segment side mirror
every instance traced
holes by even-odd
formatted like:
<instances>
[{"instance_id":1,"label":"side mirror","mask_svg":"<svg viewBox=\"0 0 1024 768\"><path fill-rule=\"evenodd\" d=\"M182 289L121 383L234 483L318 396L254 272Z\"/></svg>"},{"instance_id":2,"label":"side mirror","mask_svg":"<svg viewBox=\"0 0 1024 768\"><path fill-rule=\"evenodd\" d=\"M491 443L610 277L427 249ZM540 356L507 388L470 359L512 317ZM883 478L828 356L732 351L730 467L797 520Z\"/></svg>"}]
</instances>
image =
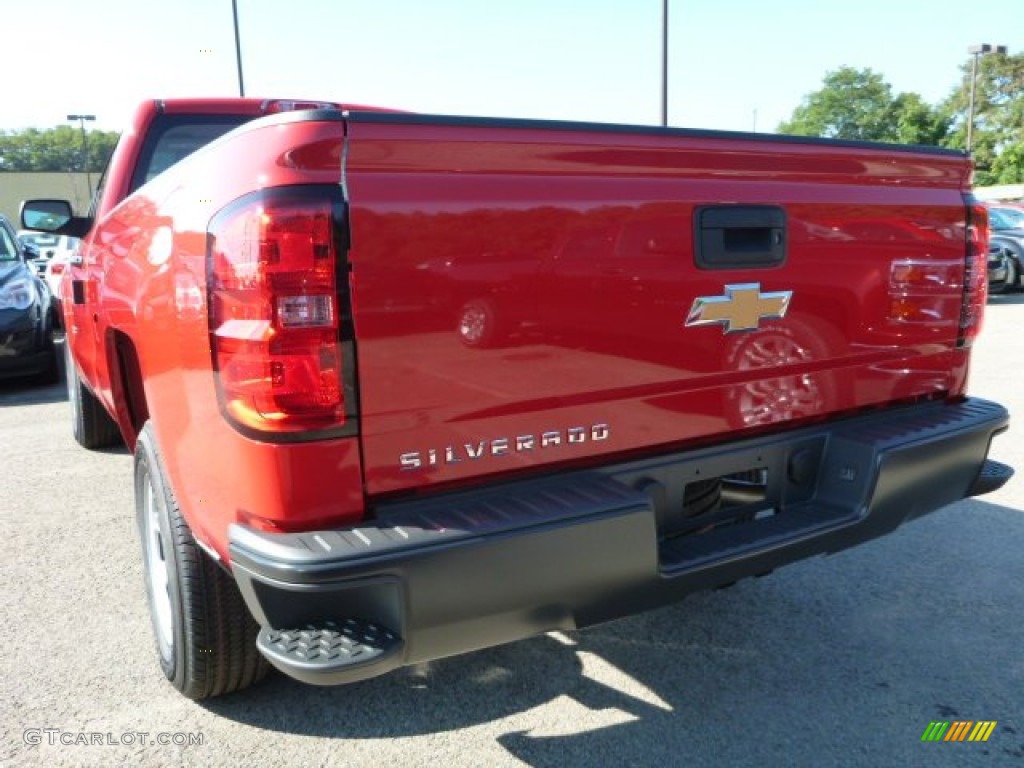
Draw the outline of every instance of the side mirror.
<instances>
[{"instance_id":1,"label":"side mirror","mask_svg":"<svg viewBox=\"0 0 1024 768\"><path fill-rule=\"evenodd\" d=\"M77 237L81 237L86 234L91 226L91 219L83 217L75 217L70 203L66 200L48 199L24 200L21 205L20 216L22 228Z\"/></svg>"},{"instance_id":2,"label":"side mirror","mask_svg":"<svg viewBox=\"0 0 1024 768\"><path fill-rule=\"evenodd\" d=\"M33 244L27 242L22 244L22 247L26 260L34 260L39 258L39 252L37 247Z\"/></svg>"}]
</instances>

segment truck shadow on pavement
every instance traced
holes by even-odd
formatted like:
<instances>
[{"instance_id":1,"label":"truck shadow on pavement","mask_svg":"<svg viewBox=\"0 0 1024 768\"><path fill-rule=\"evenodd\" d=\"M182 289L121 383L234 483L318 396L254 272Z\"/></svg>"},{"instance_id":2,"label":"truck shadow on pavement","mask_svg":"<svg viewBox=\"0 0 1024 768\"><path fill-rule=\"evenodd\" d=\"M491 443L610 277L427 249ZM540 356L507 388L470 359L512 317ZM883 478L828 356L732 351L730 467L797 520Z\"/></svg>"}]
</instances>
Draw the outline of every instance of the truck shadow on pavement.
<instances>
[{"instance_id":1,"label":"truck shadow on pavement","mask_svg":"<svg viewBox=\"0 0 1024 768\"><path fill-rule=\"evenodd\" d=\"M339 739L392 739L482 726L512 756L534 766L594 765L857 764L923 764L921 735L931 720L994 719L1000 723L989 743L970 746L981 754L1024 756L1024 671L1019 658L1019 607L1024 601L1024 512L1008 507L969 499L859 549L790 566L766 578L743 581L731 589L695 595L677 605L580 632L552 634L338 688L309 688L278 675L256 690L203 704L212 713L264 729ZM928 765L964 757L949 751L928 755Z\"/></svg>"}]
</instances>

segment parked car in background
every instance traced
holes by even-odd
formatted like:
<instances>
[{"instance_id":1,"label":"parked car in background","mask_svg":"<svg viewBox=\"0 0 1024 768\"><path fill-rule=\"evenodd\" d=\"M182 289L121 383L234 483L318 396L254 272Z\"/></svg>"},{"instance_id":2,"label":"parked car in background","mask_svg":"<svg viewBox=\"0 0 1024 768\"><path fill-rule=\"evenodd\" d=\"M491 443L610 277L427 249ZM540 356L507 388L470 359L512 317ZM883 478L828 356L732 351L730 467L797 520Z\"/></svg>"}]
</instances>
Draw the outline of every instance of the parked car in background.
<instances>
[{"instance_id":1,"label":"parked car in background","mask_svg":"<svg viewBox=\"0 0 1024 768\"><path fill-rule=\"evenodd\" d=\"M18 239L26 249L37 274L44 278L51 291L51 296L56 297L58 284L51 279L51 272L50 265L56 260L59 265L54 274L58 275L63 272L73 253L77 250L79 239L75 237L36 232L21 229L17 234Z\"/></svg>"},{"instance_id":2,"label":"parked car in background","mask_svg":"<svg viewBox=\"0 0 1024 768\"><path fill-rule=\"evenodd\" d=\"M45 280L51 296L56 299L58 294L59 276L67 267L78 247L79 240L63 234L51 234L47 232L36 232L26 229L17 231L17 238L29 253L29 258L38 275Z\"/></svg>"},{"instance_id":3,"label":"parked car in background","mask_svg":"<svg viewBox=\"0 0 1024 768\"><path fill-rule=\"evenodd\" d=\"M991 244L989 248L988 261L988 281L990 294L996 294L1008 292L1013 289L1006 280L1009 276L1009 258L999 244Z\"/></svg>"},{"instance_id":4,"label":"parked car in background","mask_svg":"<svg viewBox=\"0 0 1024 768\"><path fill-rule=\"evenodd\" d=\"M43 277L49 289L54 300L58 302L58 308L59 310L60 288L60 281L65 273L74 255L75 251L65 251L55 256L47 262Z\"/></svg>"},{"instance_id":5,"label":"parked car in background","mask_svg":"<svg viewBox=\"0 0 1024 768\"><path fill-rule=\"evenodd\" d=\"M1021 288L1021 277L1024 272L1024 224L1024 209L1007 204L989 203L987 207L990 221L991 232L990 239L990 249L998 249L1005 257L1007 264L1007 274L1002 291L1015 291Z\"/></svg>"},{"instance_id":6,"label":"parked car in background","mask_svg":"<svg viewBox=\"0 0 1024 768\"><path fill-rule=\"evenodd\" d=\"M1014 229L1024 229L1024 206L1011 203L995 203L989 205L990 217L993 211L1002 224Z\"/></svg>"},{"instance_id":7,"label":"parked car in background","mask_svg":"<svg viewBox=\"0 0 1024 768\"><path fill-rule=\"evenodd\" d=\"M30 260L36 263L37 271L41 274L45 266L46 260L52 256L62 236L48 233L41 233L28 230L19 230L16 236L27 253Z\"/></svg>"},{"instance_id":8,"label":"parked car in background","mask_svg":"<svg viewBox=\"0 0 1024 768\"><path fill-rule=\"evenodd\" d=\"M56 379L58 369L53 334L55 316L50 293L44 282L35 272L30 262L30 255L18 238L16 232L7 219L0 215L0 378L36 375L49 382Z\"/></svg>"},{"instance_id":9,"label":"parked car in background","mask_svg":"<svg viewBox=\"0 0 1024 768\"><path fill-rule=\"evenodd\" d=\"M18 230L17 239L21 246L28 262L36 273L41 276L44 272L47 260L46 254L49 250L52 254L52 248L59 240L60 236L47 233L38 233L26 230Z\"/></svg>"},{"instance_id":10,"label":"parked car in background","mask_svg":"<svg viewBox=\"0 0 1024 768\"><path fill-rule=\"evenodd\" d=\"M18 230L17 237L22 245L28 247L30 253L37 257L48 257L52 255L62 236L54 234L35 232L27 230Z\"/></svg>"}]
</instances>

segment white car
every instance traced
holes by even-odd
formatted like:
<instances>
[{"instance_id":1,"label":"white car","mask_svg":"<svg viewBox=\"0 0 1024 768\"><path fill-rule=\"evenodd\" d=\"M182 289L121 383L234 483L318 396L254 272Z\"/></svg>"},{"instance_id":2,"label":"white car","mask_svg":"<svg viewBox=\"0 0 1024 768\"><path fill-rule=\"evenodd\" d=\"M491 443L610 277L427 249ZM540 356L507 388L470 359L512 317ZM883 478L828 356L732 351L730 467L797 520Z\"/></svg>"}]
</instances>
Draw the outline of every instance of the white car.
<instances>
[{"instance_id":1,"label":"white car","mask_svg":"<svg viewBox=\"0 0 1024 768\"><path fill-rule=\"evenodd\" d=\"M62 236L43 232L39 232L27 230L19 230L17 233L18 240L31 248L40 259L51 257L58 246Z\"/></svg>"},{"instance_id":2,"label":"white car","mask_svg":"<svg viewBox=\"0 0 1024 768\"><path fill-rule=\"evenodd\" d=\"M58 301L60 297L60 282L68 268L77 250L78 238L63 237L60 239L74 241L74 246L57 250L47 262L43 276L52 296Z\"/></svg>"},{"instance_id":3,"label":"white car","mask_svg":"<svg viewBox=\"0 0 1024 768\"><path fill-rule=\"evenodd\" d=\"M79 239L74 237L24 230L20 230L18 234L18 239L33 246L38 255L35 263L40 274L45 280L50 290L52 296L59 298L59 282L79 245Z\"/></svg>"}]
</instances>

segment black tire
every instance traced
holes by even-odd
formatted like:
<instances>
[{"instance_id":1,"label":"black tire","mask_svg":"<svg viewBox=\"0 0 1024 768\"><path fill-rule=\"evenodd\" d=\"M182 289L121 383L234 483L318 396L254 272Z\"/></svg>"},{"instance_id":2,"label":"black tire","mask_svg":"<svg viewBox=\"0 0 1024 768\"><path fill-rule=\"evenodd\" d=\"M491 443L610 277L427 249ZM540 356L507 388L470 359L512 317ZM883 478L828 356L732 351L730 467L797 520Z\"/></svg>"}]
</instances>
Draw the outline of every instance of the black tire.
<instances>
[{"instance_id":1,"label":"black tire","mask_svg":"<svg viewBox=\"0 0 1024 768\"><path fill-rule=\"evenodd\" d=\"M51 304L51 316L52 314L51 325L52 329L56 332L63 332L63 315L59 298L53 297Z\"/></svg>"},{"instance_id":2,"label":"black tire","mask_svg":"<svg viewBox=\"0 0 1024 768\"><path fill-rule=\"evenodd\" d=\"M176 689L191 699L200 700L241 690L263 679L269 670L269 664L257 650L256 639L259 627L249 612L234 580L198 546L165 479L150 424L146 423L139 435L135 455L135 500L137 521L142 545L148 603L161 669Z\"/></svg>"},{"instance_id":3,"label":"black tire","mask_svg":"<svg viewBox=\"0 0 1024 768\"><path fill-rule=\"evenodd\" d=\"M40 384L48 386L56 384L59 380L59 373L60 373L56 346L51 336L47 341L47 349L48 359L46 368L38 374L37 380Z\"/></svg>"},{"instance_id":4,"label":"black tire","mask_svg":"<svg viewBox=\"0 0 1024 768\"><path fill-rule=\"evenodd\" d=\"M114 446L123 443L119 427L96 397L92 394L79 377L74 361L70 352L69 339L65 339L64 348L65 371L69 403L71 407L73 438L83 447L92 450Z\"/></svg>"}]
</instances>

